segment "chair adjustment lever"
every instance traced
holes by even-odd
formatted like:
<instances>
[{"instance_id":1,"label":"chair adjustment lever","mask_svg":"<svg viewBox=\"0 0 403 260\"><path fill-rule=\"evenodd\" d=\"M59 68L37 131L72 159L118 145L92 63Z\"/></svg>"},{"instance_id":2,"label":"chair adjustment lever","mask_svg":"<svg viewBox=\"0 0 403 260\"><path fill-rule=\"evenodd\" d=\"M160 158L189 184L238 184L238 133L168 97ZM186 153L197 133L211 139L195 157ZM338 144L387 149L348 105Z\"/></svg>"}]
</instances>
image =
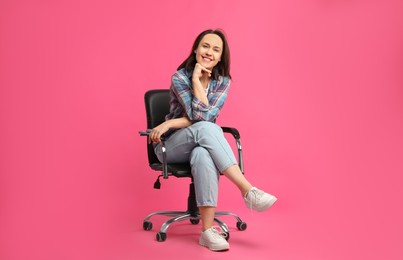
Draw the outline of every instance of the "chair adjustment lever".
<instances>
[{"instance_id":1,"label":"chair adjustment lever","mask_svg":"<svg viewBox=\"0 0 403 260\"><path fill-rule=\"evenodd\" d=\"M161 185L159 178L163 176L164 175L159 175L157 179L154 184L154 189L160 189Z\"/></svg>"}]
</instances>

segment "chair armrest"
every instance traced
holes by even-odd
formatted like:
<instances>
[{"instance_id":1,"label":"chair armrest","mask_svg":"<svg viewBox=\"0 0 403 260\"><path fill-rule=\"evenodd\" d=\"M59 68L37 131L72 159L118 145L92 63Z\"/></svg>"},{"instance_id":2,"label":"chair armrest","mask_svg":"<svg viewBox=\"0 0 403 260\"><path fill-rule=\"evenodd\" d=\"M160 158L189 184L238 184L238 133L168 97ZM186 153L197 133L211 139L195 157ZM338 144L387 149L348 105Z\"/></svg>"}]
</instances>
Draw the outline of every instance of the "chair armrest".
<instances>
[{"instance_id":1,"label":"chair armrest","mask_svg":"<svg viewBox=\"0 0 403 260\"><path fill-rule=\"evenodd\" d=\"M235 139L240 139L240 134L238 130L236 128L232 127L221 127L223 131L223 132L230 133L232 134Z\"/></svg>"},{"instance_id":2,"label":"chair armrest","mask_svg":"<svg viewBox=\"0 0 403 260\"><path fill-rule=\"evenodd\" d=\"M244 173L244 166L243 159L242 148L240 138L240 134L238 130L236 128L232 127L221 127L223 131L223 132L232 134L236 142L238 153L238 163L242 173Z\"/></svg>"},{"instance_id":3,"label":"chair armrest","mask_svg":"<svg viewBox=\"0 0 403 260\"><path fill-rule=\"evenodd\" d=\"M148 136L150 134L151 130L152 129L148 129L144 131L139 131L139 135L142 136Z\"/></svg>"}]
</instances>

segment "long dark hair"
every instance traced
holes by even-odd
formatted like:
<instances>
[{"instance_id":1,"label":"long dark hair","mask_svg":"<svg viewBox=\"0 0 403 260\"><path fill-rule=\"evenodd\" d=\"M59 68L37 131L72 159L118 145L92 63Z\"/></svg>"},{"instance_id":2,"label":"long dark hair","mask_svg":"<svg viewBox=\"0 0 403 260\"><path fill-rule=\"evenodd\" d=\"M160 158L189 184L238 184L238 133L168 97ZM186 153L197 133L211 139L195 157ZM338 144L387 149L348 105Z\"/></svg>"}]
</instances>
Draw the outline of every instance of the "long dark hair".
<instances>
[{"instance_id":1,"label":"long dark hair","mask_svg":"<svg viewBox=\"0 0 403 260\"><path fill-rule=\"evenodd\" d=\"M219 36L223 42L223 48L221 56L221 60L213 69L212 76L215 80L220 76L231 78L230 71L230 52L229 48L224 32L220 29L209 29L200 33L197 37L194 42L190 53L188 57L179 65L178 70L184 68L187 70L193 70L197 61L196 60L195 50L197 50L199 44L203 37L207 34L215 34Z\"/></svg>"}]
</instances>

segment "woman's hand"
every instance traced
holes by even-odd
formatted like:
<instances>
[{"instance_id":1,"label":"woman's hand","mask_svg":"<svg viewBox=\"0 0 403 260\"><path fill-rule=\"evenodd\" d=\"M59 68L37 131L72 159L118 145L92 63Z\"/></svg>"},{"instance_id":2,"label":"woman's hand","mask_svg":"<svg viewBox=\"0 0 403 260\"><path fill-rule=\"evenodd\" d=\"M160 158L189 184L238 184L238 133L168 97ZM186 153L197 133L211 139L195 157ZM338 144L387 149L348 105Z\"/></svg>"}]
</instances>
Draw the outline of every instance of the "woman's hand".
<instances>
[{"instance_id":1,"label":"woman's hand","mask_svg":"<svg viewBox=\"0 0 403 260\"><path fill-rule=\"evenodd\" d=\"M210 104L206 95L205 90L207 87L210 80L211 74L212 72L198 63L196 63L193 73L192 77L193 93L195 97L196 97L202 102L206 105ZM204 88L203 86L204 83Z\"/></svg>"},{"instance_id":2,"label":"woman's hand","mask_svg":"<svg viewBox=\"0 0 403 260\"><path fill-rule=\"evenodd\" d=\"M196 78L200 80L203 76L206 76L211 77L211 75L212 71L204 67L198 63L197 64L196 62L195 67L193 71L193 75L192 78Z\"/></svg>"},{"instance_id":3,"label":"woman's hand","mask_svg":"<svg viewBox=\"0 0 403 260\"><path fill-rule=\"evenodd\" d=\"M152 129L148 136L148 142L149 144L153 142L156 143L162 142L161 141L161 139L160 139L163 134L169 130L169 125L168 127L167 121L163 123L162 123L156 127Z\"/></svg>"},{"instance_id":4,"label":"woman's hand","mask_svg":"<svg viewBox=\"0 0 403 260\"><path fill-rule=\"evenodd\" d=\"M152 129L148 136L148 143L152 142L157 143L161 142L161 135L168 131L171 128L182 128L190 126L192 123L186 116L182 117L168 120L162 123L156 127Z\"/></svg>"}]
</instances>

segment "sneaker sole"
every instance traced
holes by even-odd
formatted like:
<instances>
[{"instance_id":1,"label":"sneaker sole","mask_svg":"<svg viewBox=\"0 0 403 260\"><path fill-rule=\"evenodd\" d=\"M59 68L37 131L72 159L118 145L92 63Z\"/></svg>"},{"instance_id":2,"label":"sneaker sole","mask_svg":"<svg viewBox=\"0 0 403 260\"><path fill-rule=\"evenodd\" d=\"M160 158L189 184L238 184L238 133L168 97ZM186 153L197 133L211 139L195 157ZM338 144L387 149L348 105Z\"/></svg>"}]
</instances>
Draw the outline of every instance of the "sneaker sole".
<instances>
[{"instance_id":1,"label":"sneaker sole","mask_svg":"<svg viewBox=\"0 0 403 260\"><path fill-rule=\"evenodd\" d=\"M215 246L209 247L206 243L205 245L204 241L200 240L199 243L201 245L205 247L206 247L212 251L225 251L229 250L230 246L229 248L229 244L227 247L213 247Z\"/></svg>"}]
</instances>

